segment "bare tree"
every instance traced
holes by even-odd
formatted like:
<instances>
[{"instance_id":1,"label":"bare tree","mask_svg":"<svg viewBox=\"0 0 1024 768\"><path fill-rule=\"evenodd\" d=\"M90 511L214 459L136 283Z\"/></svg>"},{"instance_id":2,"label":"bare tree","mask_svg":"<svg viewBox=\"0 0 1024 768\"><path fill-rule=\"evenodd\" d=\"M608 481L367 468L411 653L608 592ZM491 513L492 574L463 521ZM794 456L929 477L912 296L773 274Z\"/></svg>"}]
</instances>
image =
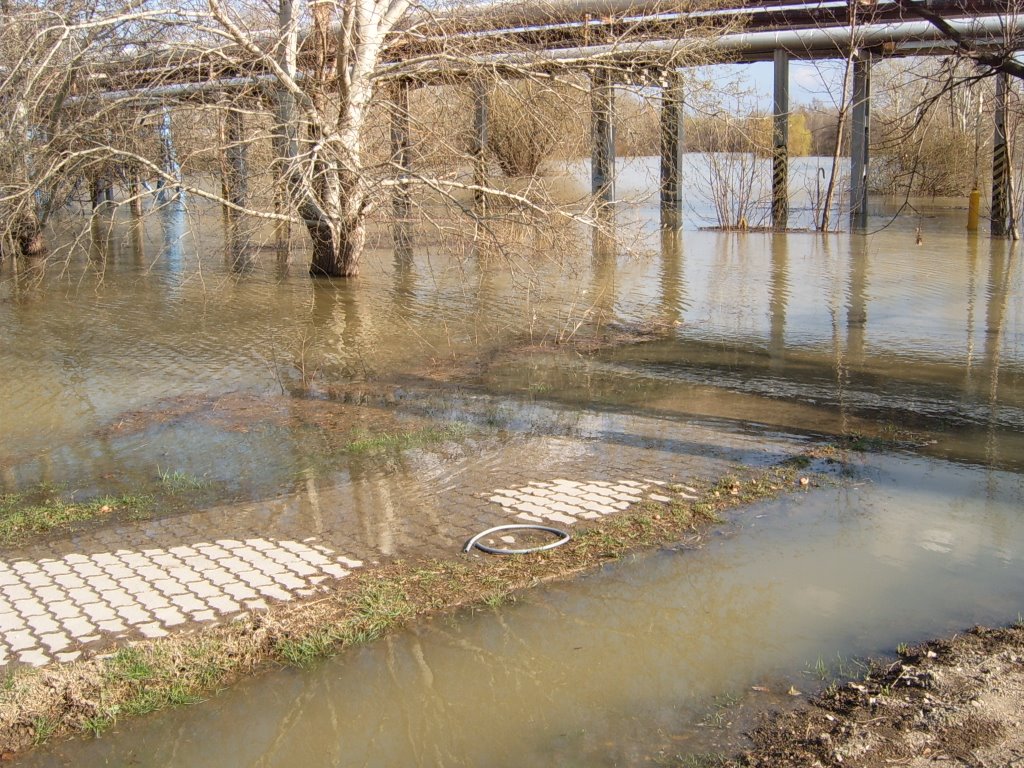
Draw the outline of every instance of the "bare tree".
<instances>
[{"instance_id":1,"label":"bare tree","mask_svg":"<svg viewBox=\"0 0 1024 768\"><path fill-rule=\"evenodd\" d=\"M9 75L0 92L9 119L0 139L22 166L5 169L1 202L11 210L9 235L30 252L49 214L85 183L123 179L129 199L140 200L146 177L239 214L305 227L311 242L311 274L329 276L358 275L370 220L400 190L408 202L414 189L449 201L460 214L479 215L459 198L466 193L499 202L515 215L558 215L587 220L587 209L570 209L527 191L500 188L463 175L461 168L408 168L408 151L393 154L387 138L388 120L395 115L410 122L408 89L417 86L449 93L484 77L492 82L526 80L546 94L555 86L585 91L587 71L598 67L629 83L637 72L703 62L711 40L737 23L731 18L683 15L663 30L659 47L640 51L651 33L638 31L628 12L582 28L556 4L474 9L412 7L412 0L277 0L271 7L234 0L208 0L204 7L148 10L144 6L102 7L83 17L8 9L4 22L32 28L19 34L34 40L28 51L6 50L0 68ZM206 137L169 159L170 114L187 117L189 131ZM246 162L242 150L265 153L266 163ZM202 182L204 174L221 178L220 190ZM545 100L523 99L523 107L536 111ZM236 168L251 168L244 182ZM489 228L494 207L482 222Z\"/></svg>"}]
</instances>

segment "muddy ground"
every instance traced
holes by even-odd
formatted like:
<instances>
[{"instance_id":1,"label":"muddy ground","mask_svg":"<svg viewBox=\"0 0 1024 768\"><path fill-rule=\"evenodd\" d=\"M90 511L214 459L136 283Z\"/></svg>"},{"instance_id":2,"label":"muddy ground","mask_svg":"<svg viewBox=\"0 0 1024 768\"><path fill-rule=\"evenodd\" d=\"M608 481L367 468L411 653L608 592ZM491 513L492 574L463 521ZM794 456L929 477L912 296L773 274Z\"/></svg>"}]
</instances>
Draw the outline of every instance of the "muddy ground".
<instances>
[{"instance_id":1,"label":"muddy ground","mask_svg":"<svg viewBox=\"0 0 1024 768\"><path fill-rule=\"evenodd\" d=\"M953 766L1024 768L1024 624L1004 629L976 628L956 636L901 650L898 660L890 662L874 662L862 680L832 685L805 707L769 714L751 734L754 747L725 764L765 768L845 766L859 768Z\"/></svg>"}]
</instances>

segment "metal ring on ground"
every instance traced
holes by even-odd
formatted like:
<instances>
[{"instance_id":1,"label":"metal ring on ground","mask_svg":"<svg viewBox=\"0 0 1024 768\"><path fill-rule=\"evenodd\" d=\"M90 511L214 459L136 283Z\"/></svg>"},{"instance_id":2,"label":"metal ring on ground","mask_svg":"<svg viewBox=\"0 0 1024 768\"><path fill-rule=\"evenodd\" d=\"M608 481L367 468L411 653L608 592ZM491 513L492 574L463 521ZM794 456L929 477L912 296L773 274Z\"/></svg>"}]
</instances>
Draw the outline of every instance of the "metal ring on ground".
<instances>
[{"instance_id":1,"label":"metal ring on ground","mask_svg":"<svg viewBox=\"0 0 1024 768\"><path fill-rule=\"evenodd\" d=\"M530 524L509 524L493 527L477 534L468 540L463 549L467 553L475 547L487 553L501 555L528 554L552 549L566 543L571 538L568 532L552 527ZM535 547L523 549L505 549L490 547L479 542L482 538L497 531L503 530L538 530L550 533L560 537L557 541Z\"/></svg>"}]
</instances>

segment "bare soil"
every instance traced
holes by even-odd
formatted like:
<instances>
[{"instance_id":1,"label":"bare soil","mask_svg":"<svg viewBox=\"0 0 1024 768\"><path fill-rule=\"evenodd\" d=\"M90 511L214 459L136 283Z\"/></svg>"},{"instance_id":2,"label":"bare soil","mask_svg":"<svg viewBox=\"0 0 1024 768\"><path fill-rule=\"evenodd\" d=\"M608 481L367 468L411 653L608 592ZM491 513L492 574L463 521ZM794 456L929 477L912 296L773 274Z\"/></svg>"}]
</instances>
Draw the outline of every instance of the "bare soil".
<instances>
[{"instance_id":1,"label":"bare soil","mask_svg":"<svg viewBox=\"0 0 1024 768\"><path fill-rule=\"evenodd\" d=\"M838 766L861 768L955 766L1024 768L1024 624L1004 629L975 628L953 637L905 649L895 662L875 662L861 680L833 686L803 708L769 714L751 734L754 748L726 763L731 766L785 768L789 766L805 768Z\"/></svg>"}]
</instances>

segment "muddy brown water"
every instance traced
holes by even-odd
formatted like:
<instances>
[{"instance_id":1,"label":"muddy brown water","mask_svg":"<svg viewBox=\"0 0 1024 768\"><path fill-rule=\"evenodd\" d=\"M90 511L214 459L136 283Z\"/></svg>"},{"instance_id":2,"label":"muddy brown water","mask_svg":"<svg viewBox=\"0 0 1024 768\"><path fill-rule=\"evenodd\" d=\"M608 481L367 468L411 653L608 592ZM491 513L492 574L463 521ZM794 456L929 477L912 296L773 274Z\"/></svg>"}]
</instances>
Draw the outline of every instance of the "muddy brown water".
<instances>
[{"instance_id":1,"label":"muddy brown water","mask_svg":"<svg viewBox=\"0 0 1024 768\"><path fill-rule=\"evenodd\" d=\"M352 284L309 281L300 256L284 267L267 247L242 263L220 245L220 215L155 215L141 232L118 220L108 236L66 252L40 276L5 261L0 272L0 482L7 492L49 483L80 495L159 488L168 472L199 481L186 501L217 512L303 492L313 482L323 497L384 483L409 506L475 472L497 488L510 450L562 436L587 445L579 466L613 464L625 449L714 455L715 462L757 461L758 443L857 433L909 439L909 452L863 457L846 484L744 512L702 551L665 551L523 597L517 604L430 623L302 672L286 670L255 680L199 706L119 726L99 741L57 744L28 765L662 765L674 756L729 748L744 708L785 701L789 684L808 690L819 682L815 667L981 622L1011 622L1024 607L1022 495L1024 460L1024 282L1019 253L1000 241L963 233L963 211L938 201L870 236L730 234L687 228L680 238L658 235L643 204L623 214L641 222L617 257L583 250L511 263L460 256L439 245L416 248L410 267L398 269L388 248L369 253L363 276ZM352 452L352 440L454 425L454 439L409 449ZM672 439L672 426L713 425L723 445L693 446ZM291 513L258 520L301 528L310 520ZM889 223L881 206L871 220L880 228Z\"/></svg>"}]
</instances>

